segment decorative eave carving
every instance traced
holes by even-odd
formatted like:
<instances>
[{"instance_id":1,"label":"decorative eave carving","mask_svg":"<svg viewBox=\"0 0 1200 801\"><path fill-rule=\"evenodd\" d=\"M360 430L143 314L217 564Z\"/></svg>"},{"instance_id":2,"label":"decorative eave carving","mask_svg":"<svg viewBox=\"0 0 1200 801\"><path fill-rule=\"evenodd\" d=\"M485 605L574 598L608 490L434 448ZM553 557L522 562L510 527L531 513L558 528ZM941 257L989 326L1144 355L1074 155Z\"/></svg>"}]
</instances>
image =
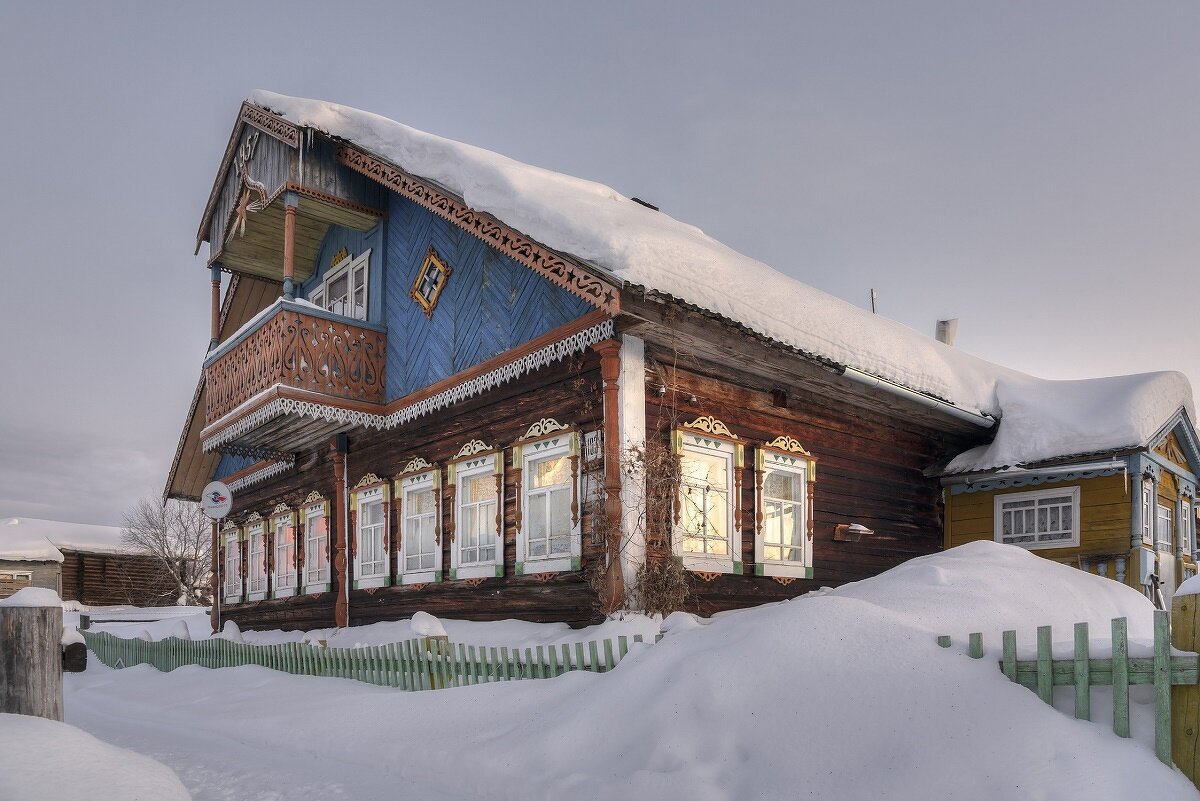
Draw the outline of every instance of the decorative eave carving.
<instances>
[{"instance_id":1,"label":"decorative eave carving","mask_svg":"<svg viewBox=\"0 0 1200 801\"><path fill-rule=\"evenodd\" d=\"M800 454L811 459L811 453L806 450L799 441L788 435L783 435L776 438L765 446L787 452Z\"/></svg>"},{"instance_id":2,"label":"decorative eave carving","mask_svg":"<svg viewBox=\"0 0 1200 801\"><path fill-rule=\"evenodd\" d=\"M518 441L524 441L541 437L554 432L567 430L568 426L562 425L555 420L550 418L544 418L531 425L527 431Z\"/></svg>"},{"instance_id":3,"label":"decorative eave carving","mask_svg":"<svg viewBox=\"0 0 1200 801\"><path fill-rule=\"evenodd\" d=\"M273 509L271 513L273 516L282 514L286 513L290 511L290 509L286 503L278 503Z\"/></svg>"},{"instance_id":4,"label":"decorative eave carving","mask_svg":"<svg viewBox=\"0 0 1200 801\"><path fill-rule=\"evenodd\" d=\"M382 480L375 473L371 472L364 475L356 484L353 489L359 489L373 485L382 483Z\"/></svg>"},{"instance_id":5,"label":"decorative eave carving","mask_svg":"<svg viewBox=\"0 0 1200 801\"><path fill-rule=\"evenodd\" d=\"M308 496L304 499L303 505L308 505L319 502L322 502L326 499L316 490L310 492Z\"/></svg>"},{"instance_id":6,"label":"decorative eave carving","mask_svg":"<svg viewBox=\"0 0 1200 801\"><path fill-rule=\"evenodd\" d=\"M468 457L494 450L494 448L480 440L476 439L465 444L456 455L455 459Z\"/></svg>"},{"instance_id":7,"label":"decorative eave carving","mask_svg":"<svg viewBox=\"0 0 1200 801\"><path fill-rule=\"evenodd\" d=\"M236 532L239 527L237 523L230 519L227 519L225 525L221 530L222 534L227 534L231 532Z\"/></svg>"},{"instance_id":8,"label":"decorative eave carving","mask_svg":"<svg viewBox=\"0 0 1200 801\"><path fill-rule=\"evenodd\" d=\"M252 104L244 102L241 109L240 120L295 148L299 146L300 136L300 128L277 115Z\"/></svg>"},{"instance_id":9,"label":"decorative eave carving","mask_svg":"<svg viewBox=\"0 0 1200 801\"><path fill-rule=\"evenodd\" d=\"M735 440L739 439L737 435L733 434L723 422L711 416L702 416L691 422L683 424L683 428L702 431L711 435L723 437Z\"/></svg>"},{"instance_id":10,"label":"decorative eave carving","mask_svg":"<svg viewBox=\"0 0 1200 801\"><path fill-rule=\"evenodd\" d=\"M250 525L261 522L263 518L258 512L252 512L246 519L245 524Z\"/></svg>"},{"instance_id":11,"label":"decorative eave carving","mask_svg":"<svg viewBox=\"0 0 1200 801\"><path fill-rule=\"evenodd\" d=\"M415 457L401 470L401 475L418 472L422 472L433 468L433 465L421 457Z\"/></svg>"},{"instance_id":12,"label":"decorative eave carving","mask_svg":"<svg viewBox=\"0 0 1200 801\"><path fill-rule=\"evenodd\" d=\"M615 315L619 310L619 292L616 287L587 273L579 266L501 222L489 214L477 211L426 182L354 146L343 144L337 150L338 162L378 182L482 240L497 250L600 309Z\"/></svg>"}]
</instances>

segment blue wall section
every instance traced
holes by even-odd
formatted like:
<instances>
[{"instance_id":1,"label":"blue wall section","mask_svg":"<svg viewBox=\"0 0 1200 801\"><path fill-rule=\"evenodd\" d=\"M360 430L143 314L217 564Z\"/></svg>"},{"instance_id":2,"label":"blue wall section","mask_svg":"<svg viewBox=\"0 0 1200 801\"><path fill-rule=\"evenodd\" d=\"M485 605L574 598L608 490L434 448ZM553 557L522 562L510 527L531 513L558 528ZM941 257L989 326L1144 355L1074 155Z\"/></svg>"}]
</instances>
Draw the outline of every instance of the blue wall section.
<instances>
[{"instance_id":1,"label":"blue wall section","mask_svg":"<svg viewBox=\"0 0 1200 801\"><path fill-rule=\"evenodd\" d=\"M494 251L483 242L398 195L391 194L386 225L383 321L388 327L386 401L392 401L470 368L585 314L593 309L590 305L527 268ZM430 319L408 294L431 243L452 270Z\"/></svg>"},{"instance_id":2,"label":"blue wall section","mask_svg":"<svg viewBox=\"0 0 1200 801\"><path fill-rule=\"evenodd\" d=\"M244 456L238 456L230 454L222 454L214 474L211 480L223 480L227 477L260 460L256 457Z\"/></svg>"}]
</instances>

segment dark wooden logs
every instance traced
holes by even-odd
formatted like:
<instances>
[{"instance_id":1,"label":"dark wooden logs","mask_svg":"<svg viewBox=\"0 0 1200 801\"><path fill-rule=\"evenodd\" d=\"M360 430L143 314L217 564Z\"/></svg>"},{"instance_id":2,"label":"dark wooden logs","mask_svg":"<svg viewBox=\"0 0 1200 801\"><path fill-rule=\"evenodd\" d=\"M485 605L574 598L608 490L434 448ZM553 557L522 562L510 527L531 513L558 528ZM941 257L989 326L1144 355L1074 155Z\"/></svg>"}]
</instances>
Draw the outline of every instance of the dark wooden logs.
<instances>
[{"instance_id":1,"label":"dark wooden logs","mask_svg":"<svg viewBox=\"0 0 1200 801\"><path fill-rule=\"evenodd\" d=\"M87 664L87 647L85 643L81 642L73 642L63 646L62 651L62 670L65 672L85 672Z\"/></svg>"},{"instance_id":2,"label":"dark wooden logs","mask_svg":"<svg viewBox=\"0 0 1200 801\"><path fill-rule=\"evenodd\" d=\"M40 606L19 606L6 602L0 604L0 712L37 716L59 721L63 721L62 638L62 610L60 605ZM28 590L24 590L8 600L22 603L21 598Z\"/></svg>"}]
</instances>

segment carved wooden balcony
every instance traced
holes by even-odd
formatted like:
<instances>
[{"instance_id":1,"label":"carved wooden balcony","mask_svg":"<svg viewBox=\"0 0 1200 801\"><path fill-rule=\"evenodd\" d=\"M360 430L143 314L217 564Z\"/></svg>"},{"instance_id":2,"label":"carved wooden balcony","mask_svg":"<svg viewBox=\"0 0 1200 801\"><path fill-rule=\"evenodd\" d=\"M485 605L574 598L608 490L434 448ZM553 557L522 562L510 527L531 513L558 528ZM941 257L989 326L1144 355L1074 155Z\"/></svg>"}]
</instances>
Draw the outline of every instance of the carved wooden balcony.
<instances>
[{"instance_id":1,"label":"carved wooden balcony","mask_svg":"<svg viewBox=\"0 0 1200 801\"><path fill-rule=\"evenodd\" d=\"M311 305L280 299L255 317L205 359L206 428L202 434L205 450L287 450L332 430L328 425L297 432L294 424L289 442L269 433L279 428L278 418L295 416L274 410L292 408L269 402L287 398L292 402L374 411L381 408L384 399L386 335L383 327L334 314ZM257 413L256 425L247 425L246 417Z\"/></svg>"}]
</instances>

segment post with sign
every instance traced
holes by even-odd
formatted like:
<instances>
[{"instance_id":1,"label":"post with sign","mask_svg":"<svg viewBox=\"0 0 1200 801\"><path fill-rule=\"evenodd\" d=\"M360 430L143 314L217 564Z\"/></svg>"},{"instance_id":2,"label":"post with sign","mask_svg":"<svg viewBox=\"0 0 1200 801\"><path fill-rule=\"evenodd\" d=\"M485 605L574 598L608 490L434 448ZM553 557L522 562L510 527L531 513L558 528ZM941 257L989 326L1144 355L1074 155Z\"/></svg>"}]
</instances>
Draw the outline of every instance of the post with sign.
<instances>
[{"instance_id":1,"label":"post with sign","mask_svg":"<svg viewBox=\"0 0 1200 801\"><path fill-rule=\"evenodd\" d=\"M204 488L201 498L201 507L204 514L213 520L211 532L212 574L211 585L213 602L211 616L211 624L214 635L220 630L221 622L220 602L222 561L219 557L220 553L219 535L220 523L231 511L233 502L233 493L222 481L212 481Z\"/></svg>"}]
</instances>

